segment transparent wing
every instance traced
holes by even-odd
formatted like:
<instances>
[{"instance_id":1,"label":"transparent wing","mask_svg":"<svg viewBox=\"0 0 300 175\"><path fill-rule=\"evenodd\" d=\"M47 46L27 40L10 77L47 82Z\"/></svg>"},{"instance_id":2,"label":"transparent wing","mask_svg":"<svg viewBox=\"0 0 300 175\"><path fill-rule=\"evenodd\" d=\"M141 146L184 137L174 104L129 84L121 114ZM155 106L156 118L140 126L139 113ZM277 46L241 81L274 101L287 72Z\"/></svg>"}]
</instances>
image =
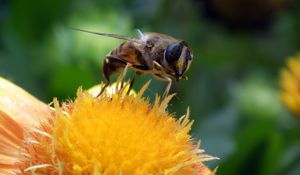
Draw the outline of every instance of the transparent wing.
<instances>
[{"instance_id":1,"label":"transparent wing","mask_svg":"<svg viewBox=\"0 0 300 175\"><path fill-rule=\"evenodd\" d=\"M127 36L116 34L103 33L99 32L95 32L81 29L73 28L72 29L74 30L83 32L102 36L110 37L122 40L130 41L135 42L141 44L145 44L145 42L137 38Z\"/></svg>"}]
</instances>

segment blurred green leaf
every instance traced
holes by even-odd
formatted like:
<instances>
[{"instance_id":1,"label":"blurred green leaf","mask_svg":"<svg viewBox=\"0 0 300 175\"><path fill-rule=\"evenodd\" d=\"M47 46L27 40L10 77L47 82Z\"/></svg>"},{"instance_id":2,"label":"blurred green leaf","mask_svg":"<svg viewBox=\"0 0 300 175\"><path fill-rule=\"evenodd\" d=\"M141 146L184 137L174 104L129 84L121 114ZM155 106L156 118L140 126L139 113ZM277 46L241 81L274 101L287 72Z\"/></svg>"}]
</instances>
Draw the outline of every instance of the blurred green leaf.
<instances>
[{"instance_id":1,"label":"blurred green leaf","mask_svg":"<svg viewBox=\"0 0 300 175\"><path fill-rule=\"evenodd\" d=\"M237 139L237 144L235 152L227 159L222 161L226 161L220 165L219 172L220 175L224 174L234 174L255 175L260 174L260 170L261 170L265 160L272 161L267 163L267 167L263 168L265 172L269 173L269 169L268 164L272 164L274 169L278 168L278 160L275 159L273 160L266 158L266 154L268 158L268 152L273 151L273 150L266 151L271 148L267 145L271 145L269 139L273 134L273 132L276 132L275 128L273 123L267 122L264 119L259 121L253 122L244 127L238 134ZM278 146L275 145L274 150Z\"/></svg>"},{"instance_id":2,"label":"blurred green leaf","mask_svg":"<svg viewBox=\"0 0 300 175\"><path fill-rule=\"evenodd\" d=\"M71 98L75 96L77 91L77 87L81 86L85 89L92 87L94 85L94 81L92 78L93 76L89 71L80 69L73 67L65 67L63 68L58 70L52 75L50 80L49 83L49 88L48 86L50 93L54 95L53 96L57 97L61 100Z\"/></svg>"},{"instance_id":3,"label":"blurred green leaf","mask_svg":"<svg viewBox=\"0 0 300 175\"><path fill-rule=\"evenodd\" d=\"M232 93L236 96L237 103L245 116L252 118L269 118L274 120L279 118L283 115L283 111L281 103L278 97L278 92L272 84L272 82L267 75L258 72L254 72L256 73L251 74L243 81L242 81L232 89Z\"/></svg>"}]
</instances>

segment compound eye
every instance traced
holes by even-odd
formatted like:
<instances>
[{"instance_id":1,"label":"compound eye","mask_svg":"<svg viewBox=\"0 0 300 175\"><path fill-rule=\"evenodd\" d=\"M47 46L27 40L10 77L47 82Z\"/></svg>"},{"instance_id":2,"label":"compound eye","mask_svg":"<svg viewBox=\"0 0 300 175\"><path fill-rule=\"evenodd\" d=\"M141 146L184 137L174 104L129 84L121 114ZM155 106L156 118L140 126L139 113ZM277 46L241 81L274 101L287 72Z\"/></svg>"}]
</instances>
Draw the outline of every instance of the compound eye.
<instances>
[{"instance_id":1,"label":"compound eye","mask_svg":"<svg viewBox=\"0 0 300 175\"><path fill-rule=\"evenodd\" d=\"M168 63L173 63L179 59L180 58L183 47L183 45L179 43L175 44L172 44L168 45L168 46L165 51L165 57Z\"/></svg>"},{"instance_id":2,"label":"compound eye","mask_svg":"<svg viewBox=\"0 0 300 175\"><path fill-rule=\"evenodd\" d=\"M192 56L193 58L191 51L189 50L187 50L186 55L186 59L190 61L192 61Z\"/></svg>"}]
</instances>

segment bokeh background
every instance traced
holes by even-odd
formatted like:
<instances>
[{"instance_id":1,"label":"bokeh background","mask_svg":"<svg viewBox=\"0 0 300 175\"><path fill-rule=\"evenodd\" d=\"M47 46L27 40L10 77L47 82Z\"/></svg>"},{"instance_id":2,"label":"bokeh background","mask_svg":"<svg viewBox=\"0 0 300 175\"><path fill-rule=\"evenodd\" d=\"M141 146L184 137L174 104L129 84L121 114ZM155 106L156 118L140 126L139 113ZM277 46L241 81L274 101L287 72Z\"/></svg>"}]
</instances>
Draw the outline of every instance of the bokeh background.
<instances>
[{"instance_id":1,"label":"bokeh background","mask_svg":"<svg viewBox=\"0 0 300 175\"><path fill-rule=\"evenodd\" d=\"M207 163L211 168L219 166L218 175L300 175L300 120L288 112L278 98L278 76L280 69L284 67L287 57L294 55L300 51L300 3L295 0L136 0L129 1L123 0L91 0L87 1L73 0L0 0L0 75L12 81L44 101L48 103L55 97L62 99L73 99L79 86L88 88L102 81L102 72L101 67L104 56L112 49L118 46L121 42L117 40L92 35L71 30L71 26L95 31L137 36L137 27L145 32L150 31L168 34L187 41L193 49L194 55L194 60L188 75L190 80L174 83L171 91L178 94L172 101L169 111L179 116L183 114L188 106L191 108L192 118L196 121L191 134L196 138L202 140L202 146L209 154L219 157L220 160ZM153 79L150 89L146 92L146 96L152 97L157 93L162 93L166 84ZM138 89L152 76L142 76L136 82L134 88Z\"/></svg>"}]
</instances>

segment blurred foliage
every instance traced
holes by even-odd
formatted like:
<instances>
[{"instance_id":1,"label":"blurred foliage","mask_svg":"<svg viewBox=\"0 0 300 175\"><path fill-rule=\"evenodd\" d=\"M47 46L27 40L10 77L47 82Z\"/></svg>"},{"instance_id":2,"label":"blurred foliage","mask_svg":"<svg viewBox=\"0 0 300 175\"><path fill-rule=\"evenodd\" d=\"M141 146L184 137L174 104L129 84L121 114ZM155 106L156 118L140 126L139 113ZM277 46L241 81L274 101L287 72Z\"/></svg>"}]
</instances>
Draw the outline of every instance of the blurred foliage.
<instances>
[{"instance_id":1,"label":"blurred foliage","mask_svg":"<svg viewBox=\"0 0 300 175\"><path fill-rule=\"evenodd\" d=\"M84 1L74 0L46 0L42 1L34 0L27 1L17 0L12 1L0 0L0 74L24 88L46 102L50 102L55 95L58 99L73 98L79 85L88 88L102 81L102 72L101 67L103 59L110 50L118 46L121 41L74 31L71 27L86 29L95 31L137 36L135 29L165 33L188 41L193 50L194 60L188 75L189 81L174 82L171 92L177 92L177 96L173 100L170 112L175 112L180 116L190 105L195 123L192 134L202 140L202 147L210 154L220 157L220 161L210 162L211 167L219 166L218 174L223 175L299 175L300 169L300 120L288 113L277 98L278 92L278 71L285 66L285 58L300 52L300 3L295 0L253 0L244 1L232 0L228 1L220 0L135 0L131 1L121 0ZM157 93L162 93L165 83L154 80L146 94L153 97ZM152 76L142 76L136 82L134 88L139 89Z\"/></svg>"}]
</instances>

